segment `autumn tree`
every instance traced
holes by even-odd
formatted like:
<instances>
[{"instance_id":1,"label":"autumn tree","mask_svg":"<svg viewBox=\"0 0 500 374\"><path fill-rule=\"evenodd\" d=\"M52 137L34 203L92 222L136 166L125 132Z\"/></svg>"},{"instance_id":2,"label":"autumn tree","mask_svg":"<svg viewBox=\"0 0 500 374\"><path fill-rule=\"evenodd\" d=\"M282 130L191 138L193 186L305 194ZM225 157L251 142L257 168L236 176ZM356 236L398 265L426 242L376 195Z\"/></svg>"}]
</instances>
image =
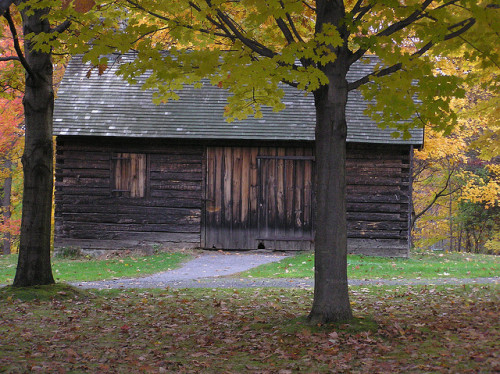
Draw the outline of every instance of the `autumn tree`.
<instances>
[{"instance_id":1,"label":"autumn tree","mask_svg":"<svg viewBox=\"0 0 500 374\"><path fill-rule=\"evenodd\" d=\"M25 144L22 159L24 178L21 227L18 264L13 286L28 286L54 283L50 259L50 247L53 177L53 156L52 123L54 100L53 79L52 49L61 35L71 24L71 13L84 12L78 8L80 1L74 2L74 8L68 6L70 2L43 2L31 0L0 0L0 15L7 24L13 43L15 55L2 50L0 61L15 61L21 65L25 74L23 103L24 111ZM22 38L18 33L16 25L16 14L20 14L23 33ZM61 11L55 25L51 25L51 13L55 10ZM45 39L45 45L39 48L37 38ZM90 1L82 0L86 7ZM23 47L19 40L23 39Z\"/></svg>"},{"instance_id":2,"label":"autumn tree","mask_svg":"<svg viewBox=\"0 0 500 374\"><path fill-rule=\"evenodd\" d=\"M462 98L453 100L451 107L458 117L458 125L447 135L428 129L426 133L425 148L415 153L414 181L414 203L415 213L412 223L414 229L415 245L420 248L427 248L435 246L452 251L468 251L493 253L500 252L500 241L498 235L500 228L499 216L500 196L500 159L498 155L499 142L495 135L498 130L498 97L491 92L481 87L481 81L491 80L491 76L496 76L494 71L486 69L479 72L478 79L472 81L466 88L467 94ZM447 61L439 61L443 71L450 68L456 71L457 64L463 69L471 69L470 64L459 58Z\"/></svg>"},{"instance_id":3,"label":"autumn tree","mask_svg":"<svg viewBox=\"0 0 500 374\"><path fill-rule=\"evenodd\" d=\"M17 234L18 228L18 223L11 217L13 208L12 199L13 175L14 171L18 166L18 162L22 148L22 132L21 128L22 120L22 104L19 96L14 94L12 98L6 97L0 97L0 203L0 245L2 249L0 252L4 254L11 254L11 243L12 235Z\"/></svg>"},{"instance_id":4,"label":"autumn tree","mask_svg":"<svg viewBox=\"0 0 500 374\"><path fill-rule=\"evenodd\" d=\"M21 70L16 66L15 61L5 58L0 58L0 203L0 245L2 249L0 253L7 254L11 254L11 242L13 234L17 234L18 226L17 222L11 218L13 207L11 203L14 170L18 167L19 153L22 147L22 106L21 99L23 91L23 86L21 80ZM0 24L0 56L11 55L15 54L14 43L10 33L8 24Z\"/></svg>"}]
</instances>

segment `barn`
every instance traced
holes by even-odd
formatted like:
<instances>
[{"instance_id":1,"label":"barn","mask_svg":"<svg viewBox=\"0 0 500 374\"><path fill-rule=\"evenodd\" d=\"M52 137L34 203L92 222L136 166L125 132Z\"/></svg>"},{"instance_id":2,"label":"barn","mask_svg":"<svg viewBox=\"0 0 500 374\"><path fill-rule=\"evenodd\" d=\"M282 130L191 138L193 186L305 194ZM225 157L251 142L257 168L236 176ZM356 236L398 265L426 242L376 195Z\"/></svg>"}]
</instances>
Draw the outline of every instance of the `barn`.
<instances>
[{"instance_id":1,"label":"barn","mask_svg":"<svg viewBox=\"0 0 500 374\"><path fill-rule=\"evenodd\" d=\"M133 58L131 54L114 56L104 74L88 74L90 66L77 57L71 60L59 89L54 112L54 134L56 138L55 247L79 247L86 250L163 247L172 248L307 250L314 249L314 137L315 111L312 97L286 85L284 99L285 109L279 113L264 107L263 117L227 122L224 116L228 93L204 81L201 89L188 86L178 92L180 99L159 105L152 104L152 92L141 90L140 84L149 74L144 74L136 85L127 83L115 74L119 65ZM409 252L409 222L411 207L411 168L413 149L423 144L423 129L414 129L409 140L391 137L392 130L380 128L363 113L367 104L358 91L349 93L348 107L347 186L348 248L351 253L391 256L407 256ZM353 80L364 75L373 68L374 61L353 66L348 77Z\"/></svg>"}]
</instances>

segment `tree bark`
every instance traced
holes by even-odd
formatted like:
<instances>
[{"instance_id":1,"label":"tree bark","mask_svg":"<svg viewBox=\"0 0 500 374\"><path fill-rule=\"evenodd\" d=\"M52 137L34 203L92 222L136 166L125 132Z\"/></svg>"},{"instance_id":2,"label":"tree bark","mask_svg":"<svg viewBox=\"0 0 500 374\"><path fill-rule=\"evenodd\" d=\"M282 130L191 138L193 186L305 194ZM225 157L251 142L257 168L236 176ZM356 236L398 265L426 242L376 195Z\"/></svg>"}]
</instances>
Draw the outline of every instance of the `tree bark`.
<instances>
[{"instance_id":1,"label":"tree bark","mask_svg":"<svg viewBox=\"0 0 500 374\"><path fill-rule=\"evenodd\" d=\"M53 68L51 58L51 54L35 50L30 40L25 40L25 56L29 69L26 74L26 84L23 102L25 113L25 147L22 159L24 175L23 209L22 216L18 265L13 286L29 286L50 284L54 283L50 259L51 218L53 182L53 152L52 129L54 98L52 82ZM23 34L48 32L50 28L49 22L44 17L49 9L33 9L31 15L27 15L28 9L22 9Z\"/></svg>"},{"instance_id":2,"label":"tree bark","mask_svg":"<svg viewBox=\"0 0 500 374\"><path fill-rule=\"evenodd\" d=\"M2 205L1 203L2 208L3 222L9 222L11 215L11 208L10 203L12 183L12 175L10 174L5 180L2 189ZM2 240L2 253L5 255L11 254L11 237L10 232L4 232ZM3 168L10 170L12 166L12 163L10 159L5 159L3 163Z\"/></svg>"},{"instance_id":3,"label":"tree bark","mask_svg":"<svg viewBox=\"0 0 500 374\"><path fill-rule=\"evenodd\" d=\"M339 57L334 64L325 68L330 83L314 92L316 112L316 173L315 194L317 207L316 211L315 256L315 281L313 306L308 318L311 323L324 323L348 320L352 318L352 313L348 293L347 266L346 190L345 173L347 128L345 111L347 102L348 84L346 79L347 69L342 67L342 62Z\"/></svg>"}]
</instances>

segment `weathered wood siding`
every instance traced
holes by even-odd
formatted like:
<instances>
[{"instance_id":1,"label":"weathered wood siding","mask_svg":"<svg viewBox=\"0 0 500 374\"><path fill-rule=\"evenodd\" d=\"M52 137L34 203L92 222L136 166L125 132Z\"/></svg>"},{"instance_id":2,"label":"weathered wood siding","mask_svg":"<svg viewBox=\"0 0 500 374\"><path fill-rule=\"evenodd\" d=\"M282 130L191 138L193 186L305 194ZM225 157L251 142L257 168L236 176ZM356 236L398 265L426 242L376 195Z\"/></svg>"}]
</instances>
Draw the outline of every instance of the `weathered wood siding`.
<instances>
[{"instance_id":1,"label":"weathered wood siding","mask_svg":"<svg viewBox=\"0 0 500 374\"><path fill-rule=\"evenodd\" d=\"M205 237L204 247L209 248L236 249L255 249L259 248L291 250L307 250L312 248L313 231L312 188L313 162L312 147L208 147L207 152Z\"/></svg>"},{"instance_id":2,"label":"weathered wood siding","mask_svg":"<svg viewBox=\"0 0 500 374\"><path fill-rule=\"evenodd\" d=\"M153 140L70 137L59 136L57 142L56 169L56 246L75 246L100 249L139 247L158 243L170 247L197 247L233 249L255 249L260 246L268 249L305 250L314 248L314 204L313 187L314 173L313 148L310 144L266 146L234 144L230 146ZM350 143L347 152L347 192L348 248L350 252L405 257L408 253L408 224L411 190L410 172L411 154L408 146L356 144ZM117 160L127 159L138 160L134 168L127 169L120 163L120 178L129 178L127 173L145 167L145 179L130 183L116 182Z\"/></svg>"},{"instance_id":3,"label":"weathered wood siding","mask_svg":"<svg viewBox=\"0 0 500 374\"><path fill-rule=\"evenodd\" d=\"M314 232L313 209L313 147L211 147L207 148L205 239L202 245L207 248L244 249L263 247L267 249L302 250L312 249ZM411 191L410 178L410 147L400 146L349 144L347 155L347 206L348 248L351 253L378 254L390 256L406 256L408 252L408 223Z\"/></svg>"},{"instance_id":4,"label":"weathered wood siding","mask_svg":"<svg viewBox=\"0 0 500 374\"><path fill-rule=\"evenodd\" d=\"M410 169L411 163L410 147L401 146L381 145L349 144L347 151L347 202L348 250L353 253L372 254L391 256L407 256L409 252L408 234L411 191Z\"/></svg>"},{"instance_id":5,"label":"weathered wood siding","mask_svg":"<svg viewBox=\"0 0 500 374\"><path fill-rule=\"evenodd\" d=\"M76 246L91 249L117 249L133 247L150 246L155 242L170 247L198 247L200 243L200 230L202 199L202 172L203 146L177 145L166 142L131 140L115 140L96 138L91 139L59 136L57 140L56 169L56 209L55 213L56 233L55 246ZM116 195L116 183L113 183L113 165L117 158L123 159L123 152L131 152L143 155L138 157L146 162L146 181L139 180L139 184L146 183L145 194L142 198L138 192L134 198L126 195Z\"/></svg>"}]
</instances>

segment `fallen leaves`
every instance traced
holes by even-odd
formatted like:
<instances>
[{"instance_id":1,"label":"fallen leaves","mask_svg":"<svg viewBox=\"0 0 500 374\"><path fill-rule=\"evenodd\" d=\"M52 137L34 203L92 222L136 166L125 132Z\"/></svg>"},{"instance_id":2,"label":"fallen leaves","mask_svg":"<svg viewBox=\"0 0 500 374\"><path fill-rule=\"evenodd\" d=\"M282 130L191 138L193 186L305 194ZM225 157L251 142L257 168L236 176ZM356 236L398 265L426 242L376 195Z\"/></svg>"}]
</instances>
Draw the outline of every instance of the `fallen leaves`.
<instances>
[{"instance_id":1,"label":"fallen leaves","mask_svg":"<svg viewBox=\"0 0 500 374\"><path fill-rule=\"evenodd\" d=\"M353 308L359 318L348 324L324 326L309 326L303 317L309 309L312 295L305 290L168 290L149 292L133 291L103 291L90 298L70 294L64 299L60 291L55 300L23 302L10 295L10 302L0 302L2 346L9 348L0 350L0 371L135 373L245 372L266 373L323 372L441 372L458 371L462 372L491 371L498 369L498 354L495 347L500 337L497 318L498 302L498 287L440 287L357 288L352 290Z\"/></svg>"}]
</instances>

